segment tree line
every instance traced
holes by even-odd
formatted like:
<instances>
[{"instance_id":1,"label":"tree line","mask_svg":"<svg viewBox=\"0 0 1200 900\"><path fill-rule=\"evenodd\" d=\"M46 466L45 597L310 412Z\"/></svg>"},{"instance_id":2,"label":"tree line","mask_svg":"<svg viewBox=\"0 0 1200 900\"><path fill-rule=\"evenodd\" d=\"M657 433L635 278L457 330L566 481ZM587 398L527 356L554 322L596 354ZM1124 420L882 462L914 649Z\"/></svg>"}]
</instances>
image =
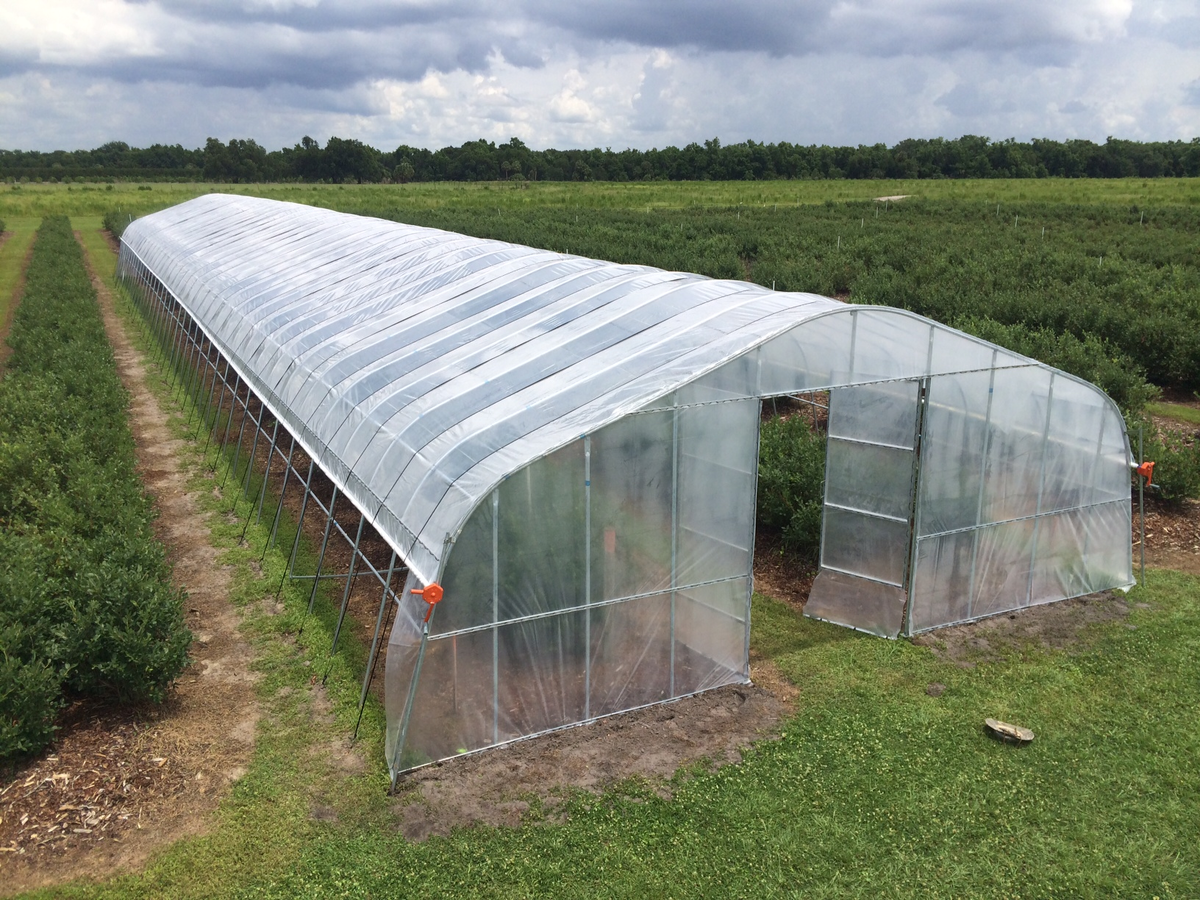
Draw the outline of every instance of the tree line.
<instances>
[{"instance_id":1,"label":"tree line","mask_svg":"<svg viewBox=\"0 0 1200 900\"><path fill-rule=\"evenodd\" d=\"M747 141L728 145L715 138L680 148L533 150L516 137L499 144L481 139L435 150L405 145L384 152L355 139L331 137L324 147L307 135L293 147L269 151L252 139L207 140L204 147L190 150L176 144L134 148L123 142L110 142L92 150L40 152L0 149L0 178L7 181L148 180L253 183L264 182L389 183L504 180L569 181L848 179L1200 177L1200 136L1189 141L1139 142L1109 138L1105 141L1036 139L1026 142L968 135L955 139L907 139L892 145L827 146Z\"/></svg>"}]
</instances>

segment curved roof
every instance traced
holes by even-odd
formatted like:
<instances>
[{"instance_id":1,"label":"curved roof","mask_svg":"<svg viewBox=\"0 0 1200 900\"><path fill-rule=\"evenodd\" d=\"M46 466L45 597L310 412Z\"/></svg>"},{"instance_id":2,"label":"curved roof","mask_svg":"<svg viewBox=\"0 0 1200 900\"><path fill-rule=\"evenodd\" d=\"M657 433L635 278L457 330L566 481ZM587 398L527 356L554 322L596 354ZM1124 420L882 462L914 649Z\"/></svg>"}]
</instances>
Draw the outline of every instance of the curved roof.
<instances>
[{"instance_id":1,"label":"curved roof","mask_svg":"<svg viewBox=\"0 0 1200 900\"><path fill-rule=\"evenodd\" d=\"M812 294L776 292L747 283L605 262L301 205L212 193L134 221L122 236L121 272L143 266L167 288L266 405L425 583L438 578L448 547L476 505L507 475L581 436L649 406L686 384L690 403L729 396L728 363L762 347L756 375L733 391L739 396L776 394L858 382L1005 366L1044 366L904 311L849 305ZM802 357L806 374L800 379L792 359Z\"/></svg>"},{"instance_id":2,"label":"curved roof","mask_svg":"<svg viewBox=\"0 0 1200 900\"><path fill-rule=\"evenodd\" d=\"M134 221L122 236L123 267L139 261L166 286L253 389L424 581L435 579L446 539L455 534L479 498L515 467L505 450L519 441L526 462L627 414L768 338L844 303L814 295L775 292L750 284L599 261L295 204L213 193Z\"/></svg>"}]
</instances>

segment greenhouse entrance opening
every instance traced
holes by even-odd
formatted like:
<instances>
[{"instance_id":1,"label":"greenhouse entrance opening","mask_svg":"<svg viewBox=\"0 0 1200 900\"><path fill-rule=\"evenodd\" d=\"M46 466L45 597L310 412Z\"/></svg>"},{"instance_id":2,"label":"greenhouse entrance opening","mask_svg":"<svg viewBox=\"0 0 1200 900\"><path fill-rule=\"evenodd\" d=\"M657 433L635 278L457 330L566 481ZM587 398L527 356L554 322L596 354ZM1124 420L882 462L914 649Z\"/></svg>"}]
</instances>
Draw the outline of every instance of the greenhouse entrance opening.
<instances>
[{"instance_id":1,"label":"greenhouse entrance opening","mask_svg":"<svg viewBox=\"0 0 1200 900\"><path fill-rule=\"evenodd\" d=\"M836 388L830 391L826 476L823 503L819 570L804 611L809 616L892 638L902 631L911 583L924 405L929 383L928 378Z\"/></svg>"}]
</instances>

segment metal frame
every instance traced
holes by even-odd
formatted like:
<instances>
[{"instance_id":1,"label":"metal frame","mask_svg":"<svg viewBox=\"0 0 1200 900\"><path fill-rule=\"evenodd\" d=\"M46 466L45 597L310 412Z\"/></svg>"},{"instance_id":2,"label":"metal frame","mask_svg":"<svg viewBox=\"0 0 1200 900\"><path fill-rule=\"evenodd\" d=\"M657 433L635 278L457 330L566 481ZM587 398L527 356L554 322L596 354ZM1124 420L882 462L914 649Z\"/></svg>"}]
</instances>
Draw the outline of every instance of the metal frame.
<instances>
[{"instance_id":1,"label":"metal frame","mask_svg":"<svg viewBox=\"0 0 1200 900\"><path fill-rule=\"evenodd\" d=\"M211 339L147 267L135 258L122 273L122 281L153 337L152 357L179 401L196 421L195 439L202 428L207 432L204 453L216 436L219 441L218 460L224 460L223 488L232 474L236 479L236 491L231 491L231 511L241 498L251 502L241 534L244 539L252 519L260 523L274 463L283 464L283 477L262 558L275 543L289 486L295 484L303 491L295 536L276 594L278 600L285 582L312 582L304 617L312 613L322 581L344 581L325 678L329 675L357 578L369 574L382 589L361 689L355 735L359 728L380 652L382 635L392 616L384 613L400 599L394 580L407 574L396 547L392 547L387 568L380 570L363 551L363 537L370 515L359 509L359 524L353 538L337 520L337 501L347 496L332 478L333 492L327 505L318 494L317 477L321 467L311 454L306 474L296 455L298 436L291 433L265 400L259 397ZM295 568L308 507L314 506L326 517L316 568L312 575L298 574ZM336 533L351 549L349 572L324 573L329 541ZM248 424L254 432L243 466L242 453ZM259 466L259 442L266 444L265 458ZM239 420L232 452L230 446L235 418ZM257 491L252 491L256 470L261 480Z\"/></svg>"}]
</instances>

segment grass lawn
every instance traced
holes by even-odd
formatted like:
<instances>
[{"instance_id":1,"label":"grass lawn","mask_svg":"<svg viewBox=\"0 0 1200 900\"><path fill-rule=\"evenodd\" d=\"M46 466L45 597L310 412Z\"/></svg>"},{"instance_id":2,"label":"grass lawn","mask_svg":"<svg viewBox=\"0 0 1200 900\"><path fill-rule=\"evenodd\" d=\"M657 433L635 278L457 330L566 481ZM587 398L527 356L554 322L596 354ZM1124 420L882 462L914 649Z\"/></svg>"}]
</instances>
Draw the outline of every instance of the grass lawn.
<instances>
[{"instance_id":1,"label":"grass lawn","mask_svg":"<svg viewBox=\"0 0 1200 900\"><path fill-rule=\"evenodd\" d=\"M40 221L39 217L9 217L0 216L5 222L5 228L13 234L0 249L0 328L8 321L9 308L14 298L14 292L22 272L25 259L32 244Z\"/></svg>"},{"instance_id":2,"label":"grass lawn","mask_svg":"<svg viewBox=\"0 0 1200 900\"><path fill-rule=\"evenodd\" d=\"M1200 426L1200 408L1183 404L1160 401L1147 404L1147 412L1153 415L1171 419L1181 422Z\"/></svg>"}]
</instances>

